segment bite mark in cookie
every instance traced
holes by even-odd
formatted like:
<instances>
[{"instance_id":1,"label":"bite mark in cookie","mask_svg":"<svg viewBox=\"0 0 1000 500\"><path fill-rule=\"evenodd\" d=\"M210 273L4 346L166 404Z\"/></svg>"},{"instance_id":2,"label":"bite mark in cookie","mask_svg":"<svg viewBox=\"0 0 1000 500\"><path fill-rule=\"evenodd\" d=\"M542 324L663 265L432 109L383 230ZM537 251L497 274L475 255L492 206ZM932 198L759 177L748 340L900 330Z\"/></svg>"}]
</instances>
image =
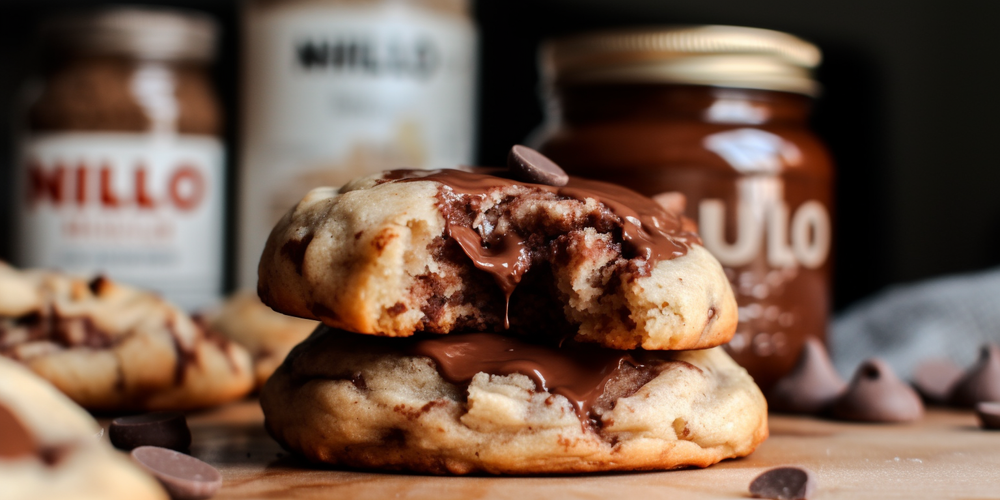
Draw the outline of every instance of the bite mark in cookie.
<instances>
[{"instance_id":1,"label":"bite mark in cookie","mask_svg":"<svg viewBox=\"0 0 1000 500\"><path fill-rule=\"evenodd\" d=\"M708 348L728 341L736 326L735 300L719 264L677 217L648 198L615 185L572 179L563 187L526 183L492 175L503 171L479 169L474 172L397 170L359 180L337 191L326 188L314 190L276 226L262 257L258 290L265 303L284 313L315 319L354 332L390 336L408 336L418 331L445 333L477 330L529 335L548 330L615 348L675 349ZM309 238L310 244L292 258L284 246Z\"/></svg>"}]
</instances>

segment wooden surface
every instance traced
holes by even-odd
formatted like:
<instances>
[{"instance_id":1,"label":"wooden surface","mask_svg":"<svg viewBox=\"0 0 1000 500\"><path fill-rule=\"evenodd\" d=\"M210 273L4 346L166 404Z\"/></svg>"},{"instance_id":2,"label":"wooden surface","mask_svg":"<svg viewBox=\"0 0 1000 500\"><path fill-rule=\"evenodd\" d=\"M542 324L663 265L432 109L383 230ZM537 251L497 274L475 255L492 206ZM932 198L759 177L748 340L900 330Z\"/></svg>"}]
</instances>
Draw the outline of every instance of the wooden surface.
<instances>
[{"instance_id":1,"label":"wooden surface","mask_svg":"<svg viewBox=\"0 0 1000 500\"><path fill-rule=\"evenodd\" d=\"M443 477L346 471L313 467L284 452L262 429L262 415L255 400L189 416L193 437L192 454L220 468L225 484L216 499L285 498L431 499L435 500L491 498L516 500L574 498L612 500L670 498L748 498L748 483L761 471L777 465L802 464L816 472L820 484L815 499L881 499L1000 498L1000 431L981 431L972 412L932 410L922 422L911 425L861 425L775 415L771 416L771 437L748 458L727 461L706 469L661 472L548 477Z\"/></svg>"}]
</instances>

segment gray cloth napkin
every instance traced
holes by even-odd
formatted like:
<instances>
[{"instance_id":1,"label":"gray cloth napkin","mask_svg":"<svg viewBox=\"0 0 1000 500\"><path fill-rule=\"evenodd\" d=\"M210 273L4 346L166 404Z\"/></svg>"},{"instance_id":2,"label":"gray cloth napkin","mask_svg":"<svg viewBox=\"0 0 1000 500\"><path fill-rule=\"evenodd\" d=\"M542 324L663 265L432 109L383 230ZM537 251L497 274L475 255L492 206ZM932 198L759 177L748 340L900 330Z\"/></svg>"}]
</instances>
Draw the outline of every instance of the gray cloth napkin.
<instances>
[{"instance_id":1,"label":"gray cloth napkin","mask_svg":"<svg viewBox=\"0 0 1000 500\"><path fill-rule=\"evenodd\" d=\"M972 364L978 354L978 347L983 343L1000 341L1000 267L982 272L943 277L908 285L893 286L849 308L835 318L831 326L828 343L837 369L846 377L850 377L861 361L872 356L879 356L885 359L902 378L909 380L917 363L928 358L949 358L963 368Z\"/></svg>"}]
</instances>

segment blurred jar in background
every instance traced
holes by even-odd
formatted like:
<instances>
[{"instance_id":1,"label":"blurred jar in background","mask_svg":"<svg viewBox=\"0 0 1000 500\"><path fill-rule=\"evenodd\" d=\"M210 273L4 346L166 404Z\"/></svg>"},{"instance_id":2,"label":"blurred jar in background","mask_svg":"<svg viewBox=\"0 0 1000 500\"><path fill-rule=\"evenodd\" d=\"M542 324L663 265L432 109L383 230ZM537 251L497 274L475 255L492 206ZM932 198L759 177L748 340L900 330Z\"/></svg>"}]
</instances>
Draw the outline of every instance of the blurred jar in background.
<instances>
[{"instance_id":1,"label":"blurred jar in background","mask_svg":"<svg viewBox=\"0 0 1000 500\"><path fill-rule=\"evenodd\" d=\"M220 110L205 70L214 53L216 28L212 20L198 14L147 8L116 8L53 20L42 28L46 58L43 84L30 99L16 176L18 204L16 258L20 266L57 268L76 273L105 273L115 279L157 291L186 308L204 307L220 296L222 272L224 165Z\"/></svg>"},{"instance_id":2,"label":"blurred jar in background","mask_svg":"<svg viewBox=\"0 0 1000 500\"><path fill-rule=\"evenodd\" d=\"M727 349L765 389L793 367L805 339L812 336L824 339L830 300L831 192L833 170L826 147L807 129L807 120L817 87L810 74L821 58L817 47L785 33L738 27L706 26L598 33L551 41L543 47L541 60L548 100L548 121L535 138L541 150L573 174L620 183L650 196L678 190L687 196L686 214L698 222L705 246L721 261L739 303L739 329Z\"/></svg>"},{"instance_id":3,"label":"blurred jar in background","mask_svg":"<svg viewBox=\"0 0 1000 500\"><path fill-rule=\"evenodd\" d=\"M242 287L256 287L258 261L269 232L281 216L315 186L339 186L354 178L388 168L450 168L473 161L476 33L469 13L469 0L256 0L247 4L244 19L244 92L237 280Z\"/></svg>"}]
</instances>

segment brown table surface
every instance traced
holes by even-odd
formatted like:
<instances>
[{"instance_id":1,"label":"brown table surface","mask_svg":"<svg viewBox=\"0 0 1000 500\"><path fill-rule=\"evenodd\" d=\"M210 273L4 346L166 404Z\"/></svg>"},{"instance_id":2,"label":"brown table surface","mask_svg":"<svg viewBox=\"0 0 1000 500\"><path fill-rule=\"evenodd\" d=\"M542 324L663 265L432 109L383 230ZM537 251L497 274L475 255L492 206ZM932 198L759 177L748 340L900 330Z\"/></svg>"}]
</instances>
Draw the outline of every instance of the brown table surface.
<instances>
[{"instance_id":1,"label":"brown table surface","mask_svg":"<svg viewBox=\"0 0 1000 500\"><path fill-rule=\"evenodd\" d=\"M748 458L726 461L706 469L654 472L546 477L448 477L360 472L318 468L290 456L267 435L262 426L262 413L254 400L188 416L193 435L192 454L218 467L224 476L224 485L217 499L284 498L432 499L436 500L493 498L517 500L575 498L614 500L658 498L748 498L748 483L761 471L777 465L801 464L815 471L819 485L815 499L898 498L902 499L979 498L1000 498L1000 431L981 431L972 412L931 409L921 422L908 425L875 425L842 423L772 414L770 422L771 437Z\"/></svg>"}]
</instances>

